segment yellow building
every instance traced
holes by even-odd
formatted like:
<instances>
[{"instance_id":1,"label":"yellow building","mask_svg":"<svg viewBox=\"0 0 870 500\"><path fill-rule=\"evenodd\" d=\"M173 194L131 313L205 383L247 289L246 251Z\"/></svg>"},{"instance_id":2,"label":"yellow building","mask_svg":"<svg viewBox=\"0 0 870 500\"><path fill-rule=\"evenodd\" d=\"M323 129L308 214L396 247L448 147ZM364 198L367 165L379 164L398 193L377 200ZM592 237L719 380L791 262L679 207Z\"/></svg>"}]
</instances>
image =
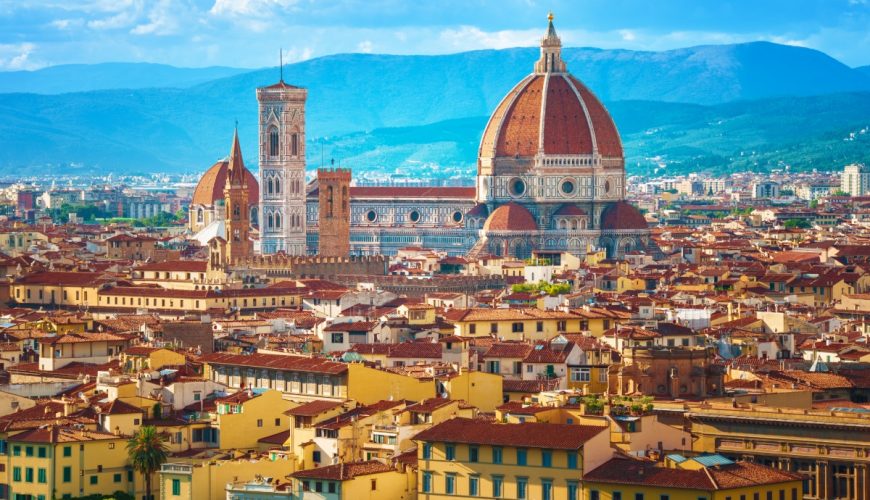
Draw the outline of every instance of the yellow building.
<instances>
[{"instance_id":1,"label":"yellow building","mask_svg":"<svg viewBox=\"0 0 870 500\"><path fill-rule=\"evenodd\" d=\"M15 303L30 305L47 305L76 307L97 305L98 291L103 284L112 282L112 279L97 272L66 272L44 271L26 275L15 279L10 285L10 297Z\"/></svg>"},{"instance_id":2,"label":"yellow building","mask_svg":"<svg viewBox=\"0 0 870 500\"><path fill-rule=\"evenodd\" d=\"M504 340L545 340L566 332L576 333L582 331L581 324L582 318L575 314L569 312L531 308L491 309L474 308L470 309L456 309L446 312L444 317L455 325L455 335L462 337L495 337Z\"/></svg>"},{"instance_id":3,"label":"yellow building","mask_svg":"<svg viewBox=\"0 0 870 500\"><path fill-rule=\"evenodd\" d=\"M337 500L341 499L354 500L373 499L396 500L416 498L416 477L412 469L399 463L392 465L376 460L345 463L296 472L292 476L296 482L296 498L303 500Z\"/></svg>"},{"instance_id":4,"label":"yellow building","mask_svg":"<svg viewBox=\"0 0 870 500\"><path fill-rule=\"evenodd\" d=\"M123 370L129 373L136 373L146 370L154 371L162 369L164 367L173 367L184 366L186 361L184 355L169 349L146 346L133 346L124 350L121 355L121 366Z\"/></svg>"},{"instance_id":5,"label":"yellow building","mask_svg":"<svg viewBox=\"0 0 870 500\"><path fill-rule=\"evenodd\" d=\"M736 499L773 500L799 500L803 498L801 475L770 468L762 465L746 462L734 462L717 455L707 456L690 459L677 455L672 455L666 461L669 466L651 461L626 458L614 458L597 468L586 473L583 478L583 500L727 500Z\"/></svg>"},{"instance_id":6,"label":"yellow building","mask_svg":"<svg viewBox=\"0 0 870 500\"><path fill-rule=\"evenodd\" d=\"M79 497L94 494L109 495L119 490L137 497L144 491L144 481L129 465L126 447L128 438L110 433L69 426L57 426L49 425L20 433L8 438L9 455L6 470L9 498L44 499Z\"/></svg>"},{"instance_id":7,"label":"yellow building","mask_svg":"<svg viewBox=\"0 0 870 500\"><path fill-rule=\"evenodd\" d=\"M251 481L258 477L285 478L295 470L293 461L283 452L279 451L243 453L211 450L204 450L192 456L177 458L170 457L169 461L161 466L158 479L154 484L161 500L222 500L227 498L226 489L227 484L238 481Z\"/></svg>"},{"instance_id":8,"label":"yellow building","mask_svg":"<svg viewBox=\"0 0 870 500\"><path fill-rule=\"evenodd\" d=\"M213 353L200 357L205 365L203 377L239 390L243 387L274 389L283 393L285 399L300 402L322 399L340 401L351 399L366 405L389 399L405 399L417 401L434 397L436 387L433 379L423 379L366 366L360 363L340 363L321 358L304 356L263 354L241 355L222 353Z\"/></svg>"},{"instance_id":9,"label":"yellow building","mask_svg":"<svg viewBox=\"0 0 870 500\"><path fill-rule=\"evenodd\" d=\"M718 453L733 459L750 459L757 463L776 467L784 471L801 473L806 479L804 494L808 498L836 498L854 500L870 499L870 457L866 451L870 446L870 421L859 413L752 406L747 408L721 404L715 404L692 409L687 415L692 424L693 450L700 453Z\"/></svg>"},{"instance_id":10,"label":"yellow building","mask_svg":"<svg viewBox=\"0 0 870 500\"><path fill-rule=\"evenodd\" d=\"M506 424L461 418L454 418L420 433L415 438L418 444L418 499L444 499L457 496L466 497L549 499L579 498L581 477L585 471L595 469L612 457L607 427L540 423Z\"/></svg>"},{"instance_id":11,"label":"yellow building","mask_svg":"<svg viewBox=\"0 0 870 500\"><path fill-rule=\"evenodd\" d=\"M256 449L260 439L274 434L289 427L289 418L283 413L290 408L291 403L283 399L281 392L274 390L261 390L244 390L228 396L216 399L216 412L211 416L212 428L217 431L218 441L218 447L225 450Z\"/></svg>"}]
</instances>

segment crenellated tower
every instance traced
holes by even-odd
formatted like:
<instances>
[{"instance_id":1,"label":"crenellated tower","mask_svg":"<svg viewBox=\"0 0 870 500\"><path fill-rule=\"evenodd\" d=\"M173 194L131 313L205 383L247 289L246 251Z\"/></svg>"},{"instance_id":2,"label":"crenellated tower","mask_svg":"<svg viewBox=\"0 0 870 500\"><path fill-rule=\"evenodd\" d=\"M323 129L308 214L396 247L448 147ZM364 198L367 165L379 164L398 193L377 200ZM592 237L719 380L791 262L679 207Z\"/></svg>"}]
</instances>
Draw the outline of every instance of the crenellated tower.
<instances>
[{"instance_id":1,"label":"crenellated tower","mask_svg":"<svg viewBox=\"0 0 870 500\"><path fill-rule=\"evenodd\" d=\"M286 84L282 79L279 83L256 89L259 106L259 134L260 227L261 254L284 252L289 255L306 255L305 192L305 105L307 97L307 89Z\"/></svg>"},{"instance_id":2,"label":"crenellated tower","mask_svg":"<svg viewBox=\"0 0 870 500\"><path fill-rule=\"evenodd\" d=\"M323 256L336 257L344 257L350 254L350 189L351 173L350 169L326 169L322 168L317 170L319 211L318 227L319 231L319 243L318 254Z\"/></svg>"}]
</instances>

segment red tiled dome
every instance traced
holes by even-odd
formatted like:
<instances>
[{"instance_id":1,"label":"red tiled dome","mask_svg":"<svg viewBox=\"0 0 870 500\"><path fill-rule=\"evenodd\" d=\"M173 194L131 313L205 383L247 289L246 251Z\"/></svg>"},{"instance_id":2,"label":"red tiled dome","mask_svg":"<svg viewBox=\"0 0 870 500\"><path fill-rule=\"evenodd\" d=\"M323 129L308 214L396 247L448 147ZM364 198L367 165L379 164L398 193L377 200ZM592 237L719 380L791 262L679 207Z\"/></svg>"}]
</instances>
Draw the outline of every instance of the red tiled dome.
<instances>
[{"instance_id":1,"label":"red tiled dome","mask_svg":"<svg viewBox=\"0 0 870 500\"><path fill-rule=\"evenodd\" d=\"M532 214L524 207L516 203L508 203L497 208L493 211L484 224L484 231L535 231L539 228Z\"/></svg>"},{"instance_id":2,"label":"red tiled dome","mask_svg":"<svg viewBox=\"0 0 870 500\"><path fill-rule=\"evenodd\" d=\"M594 94L582 83L567 71L566 65L561 59L561 41L557 36L551 20L541 46L542 54L532 73L517 84L498 105L484 130L479 151L479 169L486 170L493 166L492 174L499 175L499 158L530 160L541 152L547 155L564 157L575 155L587 157L596 154L604 159L615 160L622 165L623 151L619 134L610 114Z\"/></svg>"},{"instance_id":3,"label":"red tiled dome","mask_svg":"<svg viewBox=\"0 0 870 500\"><path fill-rule=\"evenodd\" d=\"M611 203L602 211L600 229L603 230L647 230L649 227L645 218L635 206L623 201Z\"/></svg>"},{"instance_id":4,"label":"red tiled dome","mask_svg":"<svg viewBox=\"0 0 870 500\"><path fill-rule=\"evenodd\" d=\"M228 160L224 159L217 162L205 172L198 182L192 197L192 204L209 206L214 205L215 201L224 199L224 190L227 178ZM249 170L245 169L247 180L249 201L251 205L255 205L259 203L259 198L258 183L256 178Z\"/></svg>"},{"instance_id":5,"label":"red tiled dome","mask_svg":"<svg viewBox=\"0 0 870 500\"><path fill-rule=\"evenodd\" d=\"M577 79L569 74L531 75L519 83L504 99L490 118L485 130L479 153L481 157L534 157L541 147L546 155L591 155L595 151L602 156L621 158L623 153L620 137L613 121L603 104ZM543 94L546 87L546 100Z\"/></svg>"}]
</instances>

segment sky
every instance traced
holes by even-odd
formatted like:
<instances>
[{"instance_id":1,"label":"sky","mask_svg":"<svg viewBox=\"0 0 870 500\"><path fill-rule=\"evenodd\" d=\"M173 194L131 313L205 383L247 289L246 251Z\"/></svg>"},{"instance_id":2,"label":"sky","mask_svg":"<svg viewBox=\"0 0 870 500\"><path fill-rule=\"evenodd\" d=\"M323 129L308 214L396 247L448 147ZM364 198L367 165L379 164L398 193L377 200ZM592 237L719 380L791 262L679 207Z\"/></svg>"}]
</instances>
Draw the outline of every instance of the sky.
<instances>
[{"instance_id":1,"label":"sky","mask_svg":"<svg viewBox=\"0 0 870 500\"><path fill-rule=\"evenodd\" d=\"M554 13L556 26L565 46L633 49L657 51L696 45L734 43L761 40L819 49L851 66L870 65L870 0L456 0L0 0L0 71L31 70L60 64L114 62L154 62L186 67L223 66L254 68L277 65L279 50L283 49L285 63L338 53L440 54L482 49L537 45L550 10Z\"/></svg>"}]
</instances>

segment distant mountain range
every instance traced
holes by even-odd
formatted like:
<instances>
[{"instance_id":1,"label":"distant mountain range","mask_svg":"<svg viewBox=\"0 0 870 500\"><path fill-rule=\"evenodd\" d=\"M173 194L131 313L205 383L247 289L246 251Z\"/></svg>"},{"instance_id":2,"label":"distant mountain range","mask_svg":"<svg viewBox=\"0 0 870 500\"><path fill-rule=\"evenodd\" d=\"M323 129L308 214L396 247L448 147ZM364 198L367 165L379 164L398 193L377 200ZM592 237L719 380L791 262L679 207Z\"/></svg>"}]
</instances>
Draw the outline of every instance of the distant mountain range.
<instances>
[{"instance_id":1,"label":"distant mountain range","mask_svg":"<svg viewBox=\"0 0 870 500\"><path fill-rule=\"evenodd\" d=\"M97 90L159 88L185 88L213 80L251 71L246 69L224 67L180 68L168 65L147 63L102 63L100 64L80 64L58 65L32 71L17 71L0 73L0 93L23 93L54 94Z\"/></svg>"},{"instance_id":2,"label":"distant mountain range","mask_svg":"<svg viewBox=\"0 0 870 500\"><path fill-rule=\"evenodd\" d=\"M799 168L838 168L843 161L867 160L870 151L859 130L870 125L870 74L867 67L851 68L816 50L760 42L734 45L706 46L661 52L565 48L567 67L608 104L623 136L629 167L643 172L661 163L685 170L700 167L713 169L776 166L780 159ZM181 69L158 65L105 64L60 66L29 73L0 73L0 92L28 89L31 93L0 93L0 174L31 166L36 172L97 172L202 171L228 152L234 120L238 119L243 149L249 166L256 169L256 87L276 82L277 67L253 71L230 68ZM472 173L479 139L486 117L511 87L530 71L539 51L532 48L467 52L441 56L335 55L285 66L284 80L309 88L308 115L309 165L318 165L322 146L324 158L334 158L359 171L405 171L425 168L430 175L455 175Z\"/></svg>"}]
</instances>

